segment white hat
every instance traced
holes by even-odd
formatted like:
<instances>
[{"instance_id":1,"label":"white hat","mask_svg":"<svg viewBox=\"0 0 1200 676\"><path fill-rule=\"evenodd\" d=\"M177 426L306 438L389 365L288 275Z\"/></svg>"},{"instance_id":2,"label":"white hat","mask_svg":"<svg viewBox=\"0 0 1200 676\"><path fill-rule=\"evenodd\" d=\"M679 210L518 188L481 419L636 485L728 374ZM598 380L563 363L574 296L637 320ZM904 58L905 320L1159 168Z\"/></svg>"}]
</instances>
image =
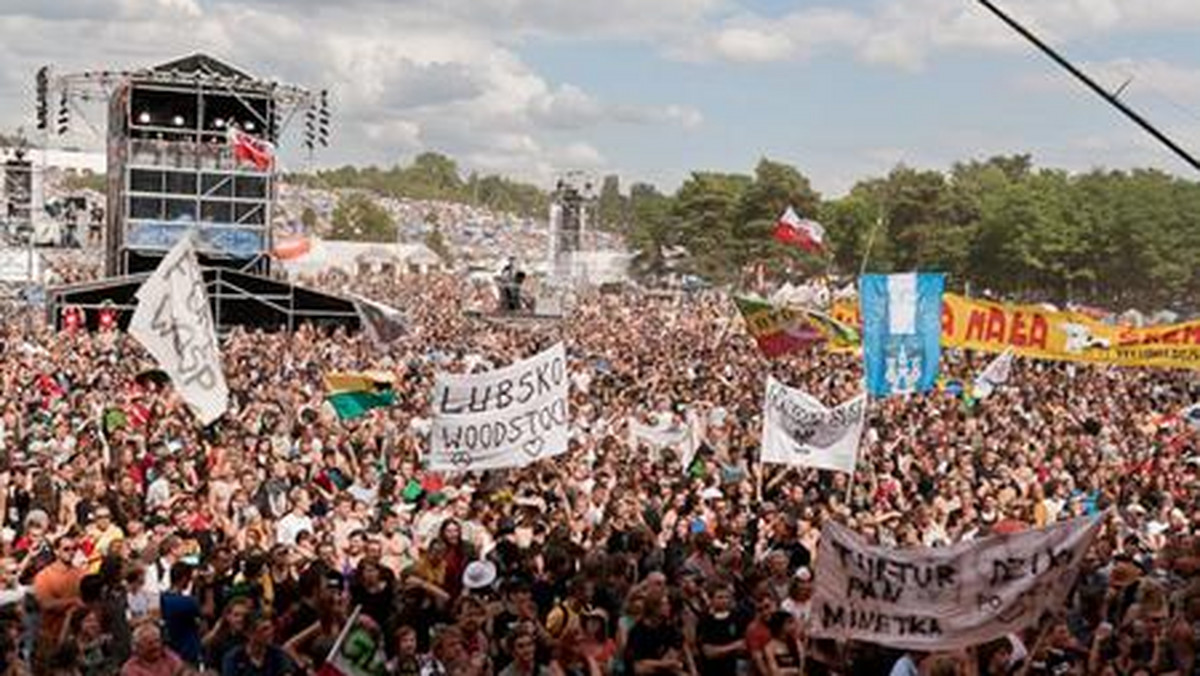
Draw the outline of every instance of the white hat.
<instances>
[{"instance_id":1,"label":"white hat","mask_svg":"<svg viewBox=\"0 0 1200 676\"><path fill-rule=\"evenodd\" d=\"M49 524L49 517L46 512L35 507L34 509L30 510L25 519L25 527L28 528L35 523L42 528L48 528Z\"/></svg>"},{"instance_id":2,"label":"white hat","mask_svg":"<svg viewBox=\"0 0 1200 676\"><path fill-rule=\"evenodd\" d=\"M487 588L492 586L497 578L497 568L492 562L484 560L485 561L474 561L467 565L463 574L463 584L466 589L474 590Z\"/></svg>"}]
</instances>

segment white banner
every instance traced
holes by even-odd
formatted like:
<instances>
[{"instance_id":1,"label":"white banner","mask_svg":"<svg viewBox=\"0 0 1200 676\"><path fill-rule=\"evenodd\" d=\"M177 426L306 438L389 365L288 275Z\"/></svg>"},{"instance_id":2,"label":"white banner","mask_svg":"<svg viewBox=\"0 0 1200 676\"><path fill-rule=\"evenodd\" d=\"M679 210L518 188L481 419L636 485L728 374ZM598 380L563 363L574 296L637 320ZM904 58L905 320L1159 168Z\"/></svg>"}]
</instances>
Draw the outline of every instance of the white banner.
<instances>
[{"instance_id":1,"label":"white banner","mask_svg":"<svg viewBox=\"0 0 1200 676\"><path fill-rule=\"evenodd\" d=\"M136 293L138 304L129 326L129 333L150 352L185 401L193 407L198 418L205 425L209 425L228 409L228 390L224 375L215 328L201 271L195 257L190 236L184 236L170 251Z\"/></svg>"},{"instance_id":2,"label":"white banner","mask_svg":"<svg viewBox=\"0 0 1200 676\"><path fill-rule=\"evenodd\" d=\"M864 424L867 401L865 393L831 409L812 396L784 385L769 376L764 405L761 456L762 462L830 470L853 473L857 460L857 453Z\"/></svg>"},{"instance_id":3,"label":"white banner","mask_svg":"<svg viewBox=\"0 0 1200 676\"><path fill-rule=\"evenodd\" d=\"M559 455L567 451L569 432L569 384L565 347L560 343L538 355L510 366L480 374L438 374L435 384L433 404L434 409L429 466L434 471L467 471L521 467L540 459Z\"/></svg>"},{"instance_id":4,"label":"white banner","mask_svg":"<svg viewBox=\"0 0 1200 676\"><path fill-rule=\"evenodd\" d=\"M647 425L632 417L628 421L631 446L641 443L654 449L673 448L679 453L682 469L685 473L690 469L703 436L703 419L695 410L688 410L685 420L681 421L672 419L666 424ZM656 414L660 416L671 414Z\"/></svg>"},{"instance_id":5,"label":"white banner","mask_svg":"<svg viewBox=\"0 0 1200 676\"><path fill-rule=\"evenodd\" d=\"M1010 377L1014 355L1013 349L1009 348L993 360L975 380L973 384L973 393L976 398L985 398L991 395L997 386L1005 384Z\"/></svg>"},{"instance_id":6,"label":"white banner","mask_svg":"<svg viewBox=\"0 0 1200 676\"><path fill-rule=\"evenodd\" d=\"M989 537L944 548L891 549L867 544L861 537L836 523L827 523L822 532L816 564L813 609L814 637L862 641L903 649L927 651L957 650L985 643L1036 624L1044 612L1061 609L1079 571L1079 567L1101 524L1099 517L1062 522L1045 529Z\"/></svg>"}]
</instances>

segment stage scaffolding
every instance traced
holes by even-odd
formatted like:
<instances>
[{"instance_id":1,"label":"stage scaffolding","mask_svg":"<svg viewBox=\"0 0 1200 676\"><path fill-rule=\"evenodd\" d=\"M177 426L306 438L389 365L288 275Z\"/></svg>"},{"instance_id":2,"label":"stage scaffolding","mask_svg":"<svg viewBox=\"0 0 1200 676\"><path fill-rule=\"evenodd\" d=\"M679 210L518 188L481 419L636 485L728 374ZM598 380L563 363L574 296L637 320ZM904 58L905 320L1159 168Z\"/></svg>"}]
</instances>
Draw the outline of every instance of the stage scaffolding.
<instances>
[{"instance_id":1,"label":"stage scaffolding","mask_svg":"<svg viewBox=\"0 0 1200 676\"><path fill-rule=\"evenodd\" d=\"M61 100L58 133L63 133L79 101L101 100L107 102L107 218L104 243L106 279L83 285L64 286L48 290L48 311L59 326L66 307L84 310L89 326L96 321L94 309L115 309L120 326L129 322L137 287L184 233L193 232L211 296L215 321L223 330L237 325L290 330L303 322L357 327L357 319L351 301L298 286L272 276L272 219L277 192L275 163L257 164L236 157L229 137L233 128L256 141L277 147L285 128L302 112L307 122L305 146L326 145L329 112L327 94L256 77L207 55L195 54L153 67L129 71L95 71L53 76L47 67L39 71L39 111L50 101Z\"/></svg>"}]
</instances>

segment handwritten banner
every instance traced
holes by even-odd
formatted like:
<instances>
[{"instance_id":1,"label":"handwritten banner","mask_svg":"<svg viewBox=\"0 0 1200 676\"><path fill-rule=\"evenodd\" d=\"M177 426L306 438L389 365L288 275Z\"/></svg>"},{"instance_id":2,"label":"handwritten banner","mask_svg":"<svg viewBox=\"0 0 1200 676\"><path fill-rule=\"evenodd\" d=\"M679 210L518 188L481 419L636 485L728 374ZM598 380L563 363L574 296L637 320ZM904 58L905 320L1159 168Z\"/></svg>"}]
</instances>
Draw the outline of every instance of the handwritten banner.
<instances>
[{"instance_id":1,"label":"handwritten banner","mask_svg":"<svg viewBox=\"0 0 1200 676\"><path fill-rule=\"evenodd\" d=\"M1169 325L1138 328L1107 325L1084 313L1054 311L1038 305L999 303L947 293L943 295L942 347L998 353L1011 349L1017 356L1049 360L1111 364L1120 366L1200 369L1200 320ZM857 300L841 299L834 303L831 313L836 320L854 326L862 326Z\"/></svg>"},{"instance_id":2,"label":"handwritten banner","mask_svg":"<svg viewBox=\"0 0 1200 676\"><path fill-rule=\"evenodd\" d=\"M804 392L790 388L769 376L764 407L761 456L763 462L815 468L852 473L855 469L866 409L866 394L861 395L831 410L820 401Z\"/></svg>"},{"instance_id":3,"label":"handwritten banner","mask_svg":"<svg viewBox=\"0 0 1200 676\"><path fill-rule=\"evenodd\" d=\"M200 421L206 426L221 416L228 408L228 389L223 372L215 328L201 271L195 257L190 236L184 236L170 251L136 293L138 304L129 327L130 334L150 352L185 401L193 407Z\"/></svg>"},{"instance_id":4,"label":"handwritten banner","mask_svg":"<svg viewBox=\"0 0 1200 676\"><path fill-rule=\"evenodd\" d=\"M822 532L816 566L813 605L814 637L863 641L901 649L929 651L956 650L982 644L1037 623L1044 611L1060 609L1078 574L1080 565L1101 524L1099 517L1062 522L1045 529L989 537L944 548L891 549L867 544L859 535L835 523L827 523Z\"/></svg>"},{"instance_id":5,"label":"handwritten banner","mask_svg":"<svg viewBox=\"0 0 1200 676\"><path fill-rule=\"evenodd\" d=\"M943 307L942 344L947 347L1001 353L1009 349L1019 356L1046 359L1134 366L1200 369L1200 321L1152 327L1138 328L1106 325L1082 313L1052 311L1041 306L996 303L946 294Z\"/></svg>"},{"instance_id":6,"label":"handwritten banner","mask_svg":"<svg viewBox=\"0 0 1200 676\"><path fill-rule=\"evenodd\" d=\"M433 396L434 410L429 468L436 471L471 471L525 466L539 459L566 453L569 437L568 380L565 347L560 343L538 355L507 367L480 374L437 374Z\"/></svg>"}]
</instances>

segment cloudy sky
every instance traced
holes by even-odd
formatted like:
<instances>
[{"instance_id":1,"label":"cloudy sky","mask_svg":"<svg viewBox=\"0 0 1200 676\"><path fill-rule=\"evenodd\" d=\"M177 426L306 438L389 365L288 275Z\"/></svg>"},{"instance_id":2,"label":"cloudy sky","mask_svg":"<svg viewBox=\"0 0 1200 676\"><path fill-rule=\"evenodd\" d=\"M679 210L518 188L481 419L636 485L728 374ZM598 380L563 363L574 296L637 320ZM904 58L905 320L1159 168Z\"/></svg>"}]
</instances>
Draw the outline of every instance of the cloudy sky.
<instances>
[{"instance_id":1,"label":"cloudy sky","mask_svg":"<svg viewBox=\"0 0 1200 676\"><path fill-rule=\"evenodd\" d=\"M454 155L465 168L501 172L546 184L563 169L582 169L673 187L693 168L748 171L761 155L795 163L828 195L842 194L857 178L883 173L898 163L947 168L954 160L1006 152L1032 152L1039 163L1069 168L1153 166L1191 177L1189 170L969 0L0 0L0 130L33 125L33 72L44 63L63 71L156 64L193 51L205 51L257 74L331 90L335 106L333 147L314 158L317 165L394 163L428 148ZM1200 0L997 0L1114 89L1131 79L1122 96L1197 154L1200 149ZM80 125L69 142L97 146L99 140ZM294 136L285 157L294 168L305 165Z\"/></svg>"}]
</instances>

